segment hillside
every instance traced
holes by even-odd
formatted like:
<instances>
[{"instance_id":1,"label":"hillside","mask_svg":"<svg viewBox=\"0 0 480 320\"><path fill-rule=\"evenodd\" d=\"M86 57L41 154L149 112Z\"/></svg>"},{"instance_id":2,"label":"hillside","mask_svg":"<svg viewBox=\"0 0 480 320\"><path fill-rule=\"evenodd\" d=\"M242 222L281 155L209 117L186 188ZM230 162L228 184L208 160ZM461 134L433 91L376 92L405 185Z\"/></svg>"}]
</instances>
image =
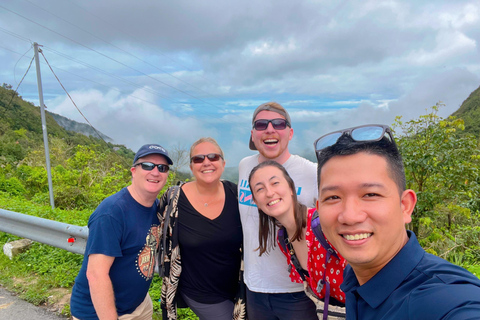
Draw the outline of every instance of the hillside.
<instances>
[{"instance_id":1,"label":"hillside","mask_svg":"<svg viewBox=\"0 0 480 320\"><path fill-rule=\"evenodd\" d=\"M98 137L98 134L104 140L108 142L113 142L113 139L109 137L97 130L95 130L89 125L84 123L80 123L65 117L58 114L52 113L47 111L55 120L58 124L68 131L72 131L83 134L83 135L88 136Z\"/></svg>"},{"instance_id":2,"label":"hillside","mask_svg":"<svg viewBox=\"0 0 480 320\"><path fill-rule=\"evenodd\" d=\"M470 133L476 136L476 137L480 137L480 87L471 93L467 99L463 102L459 109L452 114L452 115L457 117L463 119L465 123L465 132Z\"/></svg>"},{"instance_id":3,"label":"hillside","mask_svg":"<svg viewBox=\"0 0 480 320\"><path fill-rule=\"evenodd\" d=\"M4 85L0 89L0 164L14 164L24 159L30 151L34 150L43 145L43 135L40 111L40 108L29 102L23 100L15 91L10 89ZM45 112L47 131L49 138L57 138L63 141L73 149L78 145L88 146L95 145L101 150L115 150L115 153L127 159L128 164L133 160L134 152L122 145L117 145L110 142L106 142L92 135L88 136L83 134L92 134L93 130L89 131L81 130L81 133L66 129L55 120L55 118L60 119L62 124L73 129L76 127L82 128L86 124L80 124L66 118L46 112ZM106 141L111 141L111 139L104 135Z\"/></svg>"}]
</instances>

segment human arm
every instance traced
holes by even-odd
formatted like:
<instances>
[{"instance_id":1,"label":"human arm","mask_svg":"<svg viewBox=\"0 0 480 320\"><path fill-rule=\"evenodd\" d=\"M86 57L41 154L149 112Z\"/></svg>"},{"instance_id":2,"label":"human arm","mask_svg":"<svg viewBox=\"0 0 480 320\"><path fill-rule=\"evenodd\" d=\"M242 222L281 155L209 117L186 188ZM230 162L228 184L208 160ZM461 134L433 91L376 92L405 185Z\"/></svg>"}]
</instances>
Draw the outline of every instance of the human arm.
<instances>
[{"instance_id":1,"label":"human arm","mask_svg":"<svg viewBox=\"0 0 480 320\"><path fill-rule=\"evenodd\" d=\"M115 258L101 254L90 254L86 273L88 281L92 300L96 313L100 320L114 320L118 318L115 302L113 287L109 274L110 269L113 263Z\"/></svg>"}]
</instances>

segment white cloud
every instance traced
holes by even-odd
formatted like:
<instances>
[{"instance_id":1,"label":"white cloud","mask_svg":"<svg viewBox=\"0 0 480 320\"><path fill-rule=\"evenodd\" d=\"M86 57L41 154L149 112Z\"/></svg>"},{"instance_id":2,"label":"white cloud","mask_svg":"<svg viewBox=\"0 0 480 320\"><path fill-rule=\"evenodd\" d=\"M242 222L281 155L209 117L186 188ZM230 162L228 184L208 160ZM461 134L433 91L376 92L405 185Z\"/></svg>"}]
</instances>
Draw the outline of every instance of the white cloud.
<instances>
[{"instance_id":1,"label":"white cloud","mask_svg":"<svg viewBox=\"0 0 480 320\"><path fill-rule=\"evenodd\" d=\"M230 166L251 152L247 146L253 110L264 101L278 101L290 111L295 132L291 147L294 152L309 150L314 139L329 131L360 124L376 122L391 124L397 114L409 119L423 113L425 109L439 101L447 103L441 115L451 114L480 83L480 4L476 0L368 1L266 1L221 2L209 0L198 2L180 0L171 2L151 1L101 0L90 2L51 0L4 0L0 12L0 72L2 81L16 86L27 68L33 53L29 48L34 40L44 46L43 53L81 110L99 130L133 149L153 139L164 145L188 145L201 136L213 136L224 147ZM82 121L43 61L42 78L45 97L49 110ZM38 103L35 72L33 67L18 91L28 100Z\"/></svg>"}]
</instances>

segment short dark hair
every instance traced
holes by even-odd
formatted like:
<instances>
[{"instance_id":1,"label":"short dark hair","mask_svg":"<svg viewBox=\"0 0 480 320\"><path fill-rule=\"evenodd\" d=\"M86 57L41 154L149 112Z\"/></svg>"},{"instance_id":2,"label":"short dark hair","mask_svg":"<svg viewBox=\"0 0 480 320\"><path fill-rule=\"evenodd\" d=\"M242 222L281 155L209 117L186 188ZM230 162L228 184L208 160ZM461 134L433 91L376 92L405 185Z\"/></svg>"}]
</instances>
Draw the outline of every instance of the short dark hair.
<instances>
[{"instance_id":1,"label":"short dark hair","mask_svg":"<svg viewBox=\"0 0 480 320\"><path fill-rule=\"evenodd\" d=\"M290 241L298 240L302 240L302 231L306 226L307 221L306 212L306 206L298 202L295 184L293 180L283 166L275 161L271 160L268 160L259 164L253 168L249 175L248 181L252 195L253 200L255 199L252 187L250 183L255 172L262 168L270 166L278 168L283 174L293 194L292 198L294 205L294 215L296 227L295 233L290 239ZM275 242L276 229L279 224L277 219L267 215L258 207L259 217L259 245L258 249L260 257L264 252L268 252L268 248L272 248L275 247L276 241ZM270 239L270 246L267 245L269 237Z\"/></svg>"},{"instance_id":2,"label":"short dark hair","mask_svg":"<svg viewBox=\"0 0 480 320\"><path fill-rule=\"evenodd\" d=\"M401 155L394 141L390 141L389 137L385 136L380 141L370 141L364 142L354 141L349 135L342 135L335 144L322 150L321 155L317 158L318 162L317 170L318 182L318 186L320 186L321 172L322 167L331 159L336 156L342 156L353 155L362 152L369 154L381 156L386 160L388 173L397 186L400 194L406 189L406 180L404 167Z\"/></svg>"}]
</instances>

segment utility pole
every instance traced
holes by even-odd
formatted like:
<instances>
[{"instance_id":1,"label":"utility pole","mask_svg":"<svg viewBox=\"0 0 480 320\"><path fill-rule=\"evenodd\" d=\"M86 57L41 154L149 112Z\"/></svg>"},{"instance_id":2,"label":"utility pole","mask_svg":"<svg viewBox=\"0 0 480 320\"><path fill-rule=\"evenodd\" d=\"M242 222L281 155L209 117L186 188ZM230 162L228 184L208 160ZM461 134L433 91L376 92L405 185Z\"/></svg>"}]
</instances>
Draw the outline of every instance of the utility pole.
<instances>
[{"instance_id":1,"label":"utility pole","mask_svg":"<svg viewBox=\"0 0 480 320\"><path fill-rule=\"evenodd\" d=\"M49 152L48 139L45 114L43 96L42 81L41 83L40 65L38 55L39 50L38 45L35 41L34 43L34 54L36 65L37 80L39 95L39 99L41 112L41 116L43 136L46 161L46 163L50 200L50 204L53 210L55 207L54 202L52 181Z\"/></svg>"}]
</instances>

